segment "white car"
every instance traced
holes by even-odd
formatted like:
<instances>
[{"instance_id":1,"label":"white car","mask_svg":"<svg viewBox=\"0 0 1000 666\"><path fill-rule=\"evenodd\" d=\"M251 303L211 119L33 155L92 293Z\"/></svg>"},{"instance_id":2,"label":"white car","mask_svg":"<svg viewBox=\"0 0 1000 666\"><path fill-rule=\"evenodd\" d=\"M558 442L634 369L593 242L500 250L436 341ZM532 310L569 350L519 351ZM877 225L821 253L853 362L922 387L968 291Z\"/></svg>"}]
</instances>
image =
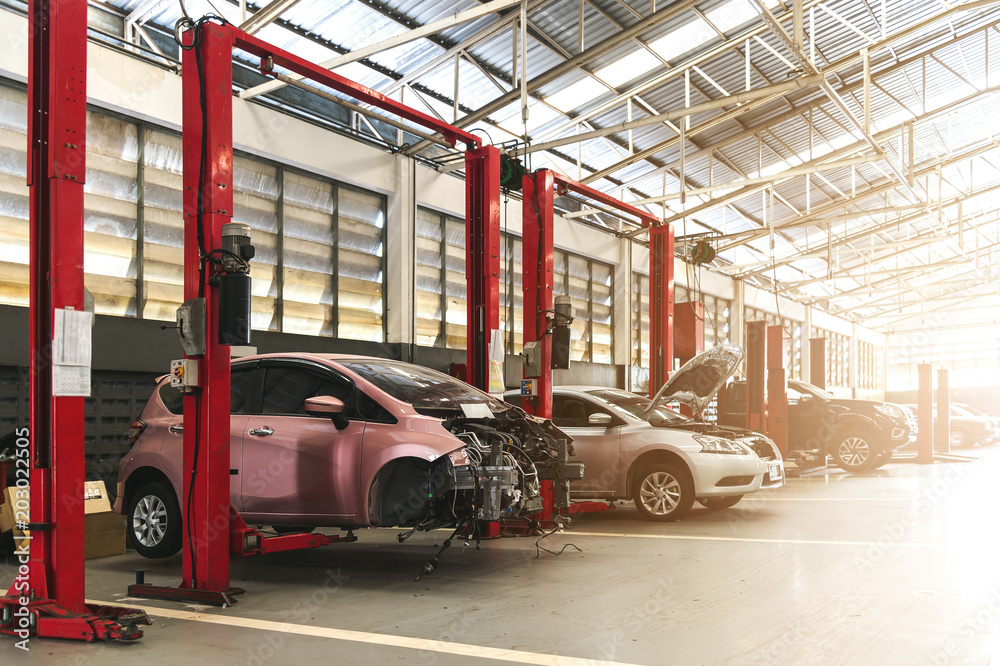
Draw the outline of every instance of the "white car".
<instances>
[{"instance_id":1,"label":"white car","mask_svg":"<svg viewBox=\"0 0 1000 666\"><path fill-rule=\"evenodd\" d=\"M669 521L681 519L697 500L709 509L730 508L751 492L783 486L785 475L781 453L769 438L747 430L711 424L685 417L664 406L675 400L692 406L699 414L719 389L714 377L728 378L727 368L737 366L744 356L740 347L724 344L706 352L684 365L652 400L620 389L586 386L562 386L553 388L553 423L572 438L577 457L585 464L584 476L570 485L574 499L631 499L642 516L650 520ZM521 406L522 398L516 390L504 395L506 401Z\"/></svg>"}]
</instances>

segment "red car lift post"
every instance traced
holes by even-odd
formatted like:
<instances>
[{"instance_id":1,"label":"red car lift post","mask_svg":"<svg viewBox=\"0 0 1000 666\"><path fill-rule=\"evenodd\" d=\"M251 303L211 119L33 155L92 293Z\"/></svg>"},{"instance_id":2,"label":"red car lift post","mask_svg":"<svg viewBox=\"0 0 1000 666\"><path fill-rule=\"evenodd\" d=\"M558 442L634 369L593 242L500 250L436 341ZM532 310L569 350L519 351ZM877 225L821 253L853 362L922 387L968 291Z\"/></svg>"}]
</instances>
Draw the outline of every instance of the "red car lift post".
<instances>
[{"instance_id":1,"label":"red car lift post","mask_svg":"<svg viewBox=\"0 0 1000 666\"><path fill-rule=\"evenodd\" d=\"M641 225L652 230L659 221L656 217L607 194L547 169L541 169L522 177L522 201L523 343L539 342L541 351L540 365L535 398L523 400L525 411L538 417L552 418L552 336L547 333L549 326L549 315L554 309L554 198L573 192L638 218ZM539 519L547 521L552 519L554 514L554 496L551 482L543 482L544 509ZM577 513L607 510L610 506L603 502L581 502L570 505L568 513ZM672 250L669 262L660 263L669 271L672 297Z\"/></svg>"},{"instance_id":2,"label":"red car lift post","mask_svg":"<svg viewBox=\"0 0 1000 666\"><path fill-rule=\"evenodd\" d=\"M818 338L810 338L809 343L809 364L810 368L809 383L821 389L826 389L826 338L820 337Z\"/></svg>"},{"instance_id":3,"label":"red car lift post","mask_svg":"<svg viewBox=\"0 0 1000 666\"><path fill-rule=\"evenodd\" d=\"M932 366L928 364L918 364L918 393L917 397L918 413L918 430L917 443L918 453L917 460L918 464L932 464L934 460L933 437L933 379Z\"/></svg>"},{"instance_id":4,"label":"red car lift post","mask_svg":"<svg viewBox=\"0 0 1000 666\"><path fill-rule=\"evenodd\" d=\"M649 285L650 356L649 396L652 398L668 379L672 369L673 358L674 312L674 230L668 225L650 226L649 235L650 270Z\"/></svg>"},{"instance_id":5,"label":"red car lift post","mask_svg":"<svg viewBox=\"0 0 1000 666\"><path fill-rule=\"evenodd\" d=\"M221 226L233 218L232 55L234 47L261 58L261 71L268 75L278 66L441 133L451 145L463 141L470 150L479 146L481 140L475 135L442 122L271 45L232 26L207 21L183 33L184 43L192 46L183 52L183 111L185 250L185 298L205 297L207 309L205 354L200 358L200 391L185 396L183 495L180 502L184 518L183 577L179 588L138 584L130 586L128 595L218 605L231 605L239 589L230 587L229 557L321 546L336 541L354 541L354 537L303 534L268 536L247 526L230 505L230 351L218 342L218 287L209 282L209 271L200 271L204 255L221 247Z\"/></svg>"},{"instance_id":6,"label":"red car lift post","mask_svg":"<svg viewBox=\"0 0 1000 666\"><path fill-rule=\"evenodd\" d=\"M787 375L784 365L785 357L785 347L787 336L782 326L768 326L767 334L767 435L777 446L783 458L788 458L788 420Z\"/></svg>"},{"instance_id":7,"label":"red car lift post","mask_svg":"<svg viewBox=\"0 0 1000 666\"><path fill-rule=\"evenodd\" d=\"M766 434L767 426L766 416L767 408L765 362L766 364L766 321L752 321L746 323L746 383L747 387L746 396L746 428L755 431Z\"/></svg>"},{"instance_id":8,"label":"red car lift post","mask_svg":"<svg viewBox=\"0 0 1000 666\"><path fill-rule=\"evenodd\" d=\"M948 368L938 368L937 375L936 415L933 451L937 453L949 454L951 450L950 439L950 404Z\"/></svg>"},{"instance_id":9,"label":"red car lift post","mask_svg":"<svg viewBox=\"0 0 1000 666\"><path fill-rule=\"evenodd\" d=\"M83 640L138 639L143 635L135 624L149 622L140 610L89 606L85 603L84 544L84 397L54 396L52 349L58 332L54 326L56 310L84 311L84 238L83 225L86 142L87 3L82 0L29 0L28 159L27 167L30 211L30 305L29 313L30 403L30 496L28 553L18 549L19 573L6 596L0 599L0 633L16 636L26 647L29 636Z\"/></svg>"},{"instance_id":10,"label":"red car lift post","mask_svg":"<svg viewBox=\"0 0 1000 666\"><path fill-rule=\"evenodd\" d=\"M467 287L467 381L473 386L489 393L490 388L490 347L494 334L499 328L499 278L501 238L500 231L500 171L501 159L499 150L491 145L466 152L466 247Z\"/></svg>"},{"instance_id":11,"label":"red car lift post","mask_svg":"<svg viewBox=\"0 0 1000 666\"><path fill-rule=\"evenodd\" d=\"M673 321L674 337L674 353L681 366L699 354L704 351L704 304L700 302L684 302L682 303L674 303L674 316ZM681 404L680 413L690 417L694 416L693 411L687 404Z\"/></svg>"}]
</instances>

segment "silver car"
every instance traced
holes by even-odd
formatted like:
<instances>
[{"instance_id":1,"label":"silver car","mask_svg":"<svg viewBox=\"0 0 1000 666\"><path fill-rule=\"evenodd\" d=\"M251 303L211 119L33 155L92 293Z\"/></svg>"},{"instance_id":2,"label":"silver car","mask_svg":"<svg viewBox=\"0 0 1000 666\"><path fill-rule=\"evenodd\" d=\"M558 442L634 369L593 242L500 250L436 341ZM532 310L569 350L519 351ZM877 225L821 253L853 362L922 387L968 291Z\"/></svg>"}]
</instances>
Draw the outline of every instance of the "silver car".
<instances>
[{"instance_id":1,"label":"silver car","mask_svg":"<svg viewBox=\"0 0 1000 666\"><path fill-rule=\"evenodd\" d=\"M583 478L571 484L573 499L631 499L642 516L650 520L669 521L681 519L697 500L710 510L733 507L746 494L783 485L785 476L782 458L775 444L768 437L743 429L719 426L686 417L664 406L675 399L702 409L718 390L710 380L717 375L730 376L719 367L740 363L743 351L732 345L723 345L698 356L676 373L653 401L620 389L586 386L561 386L553 389L553 424L572 437L577 456L586 466ZM520 406L523 400L516 390L505 394L505 400Z\"/></svg>"}]
</instances>

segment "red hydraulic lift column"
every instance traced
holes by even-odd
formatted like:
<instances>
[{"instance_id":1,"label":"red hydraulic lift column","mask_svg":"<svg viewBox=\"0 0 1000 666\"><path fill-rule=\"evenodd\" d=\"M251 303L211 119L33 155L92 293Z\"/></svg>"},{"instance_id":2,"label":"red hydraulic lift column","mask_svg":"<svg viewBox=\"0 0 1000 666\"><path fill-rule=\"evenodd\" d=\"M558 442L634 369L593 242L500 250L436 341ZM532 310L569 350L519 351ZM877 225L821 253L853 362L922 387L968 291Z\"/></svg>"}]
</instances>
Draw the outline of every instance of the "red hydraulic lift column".
<instances>
[{"instance_id":1,"label":"red hydraulic lift column","mask_svg":"<svg viewBox=\"0 0 1000 666\"><path fill-rule=\"evenodd\" d=\"M917 463L922 464L930 464L934 463L933 438L933 381L932 366L928 364L918 364L918 393L917 397L918 413L918 429L917 446L918 450Z\"/></svg>"},{"instance_id":2,"label":"red hydraulic lift column","mask_svg":"<svg viewBox=\"0 0 1000 666\"><path fill-rule=\"evenodd\" d=\"M767 409L765 364L766 360L766 321L752 321L746 323L746 348L747 394L746 398L747 410L747 418L746 427L751 430L766 434L766 413Z\"/></svg>"},{"instance_id":3,"label":"red hydraulic lift column","mask_svg":"<svg viewBox=\"0 0 1000 666\"><path fill-rule=\"evenodd\" d=\"M148 623L140 612L130 621L121 616L137 611L90 607L85 603L84 530L84 396L89 394L89 379L84 386L67 387L56 381L58 373L77 369L62 365L60 355L80 337L72 335L73 327L90 326L90 320L73 316L85 311L84 264L84 185L86 170L87 3L82 0L28 0L29 34L27 183L29 187L30 270L29 275L29 463L30 505L24 518L18 507L29 491L19 484L14 496L15 519L30 531L29 545L16 550L17 575L7 595L0 600L0 633L17 637L17 647L30 651L30 636L83 640L136 639L143 635L134 623Z\"/></svg>"},{"instance_id":4,"label":"red hydraulic lift column","mask_svg":"<svg viewBox=\"0 0 1000 666\"><path fill-rule=\"evenodd\" d=\"M826 338L821 337L819 338L810 338L809 343L810 372L809 377L809 383L821 389L826 389Z\"/></svg>"},{"instance_id":5,"label":"red hydraulic lift column","mask_svg":"<svg viewBox=\"0 0 1000 666\"><path fill-rule=\"evenodd\" d=\"M667 380L672 369L673 357L674 297L674 231L669 225L651 226L649 234L650 269L649 290L650 350L650 378L649 383L650 397L654 396L659 389Z\"/></svg>"},{"instance_id":6,"label":"red hydraulic lift column","mask_svg":"<svg viewBox=\"0 0 1000 666\"><path fill-rule=\"evenodd\" d=\"M204 254L222 246L221 227L233 218L232 87L232 33L224 26L205 22L194 47L183 52L183 172L184 194L185 299L206 298L206 351L199 361L200 390L184 396L184 433L181 511L184 518L183 578L181 588L208 592L221 597L230 593L229 545L230 515L230 349L218 342L219 318L218 286L210 283L212 265L204 263Z\"/></svg>"},{"instance_id":7,"label":"red hydraulic lift column","mask_svg":"<svg viewBox=\"0 0 1000 666\"><path fill-rule=\"evenodd\" d=\"M541 170L523 177L522 193L523 203L522 229L523 311L523 344L538 341L541 350L540 357L541 365L537 379L536 396L523 400L525 411L535 416L552 419L552 335L545 335L548 322L546 314L553 311L554 305L553 289L554 242L553 229L554 207L554 174L548 170Z\"/></svg>"},{"instance_id":8,"label":"red hydraulic lift column","mask_svg":"<svg viewBox=\"0 0 1000 666\"><path fill-rule=\"evenodd\" d=\"M784 368L786 335L782 326L769 326L767 330L767 432L768 436L778 447L783 458L788 458L788 421L787 376Z\"/></svg>"},{"instance_id":9,"label":"red hydraulic lift column","mask_svg":"<svg viewBox=\"0 0 1000 666\"><path fill-rule=\"evenodd\" d=\"M484 391L490 391L490 343L494 331L499 330L500 201L500 151L492 145L466 151L466 246L468 333L467 363L468 383Z\"/></svg>"},{"instance_id":10,"label":"red hydraulic lift column","mask_svg":"<svg viewBox=\"0 0 1000 666\"><path fill-rule=\"evenodd\" d=\"M948 369L940 367L937 372L938 382L936 401L936 410L937 418L935 423L934 444L933 449L935 453L950 453L951 448L950 441L950 403Z\"/></svg>"}]
</instances>

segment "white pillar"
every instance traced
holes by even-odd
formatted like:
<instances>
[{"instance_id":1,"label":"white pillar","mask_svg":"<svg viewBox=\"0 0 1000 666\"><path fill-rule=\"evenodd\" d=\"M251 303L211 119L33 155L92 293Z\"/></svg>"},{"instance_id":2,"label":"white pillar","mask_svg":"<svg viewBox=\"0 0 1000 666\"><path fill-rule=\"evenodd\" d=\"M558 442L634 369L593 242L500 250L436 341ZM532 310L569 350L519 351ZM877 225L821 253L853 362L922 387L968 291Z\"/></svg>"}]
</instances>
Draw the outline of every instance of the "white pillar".
<instances>
[{"instance_id":1,"label":"white pillar","mask_svg":"<svg viewBox=\"0 0 1000 666\"><path fill-rule=\"evenodd\" d=\"M414 300L414 239L416 204L415 193L415 165L413 160L403 155L395 155L395 189L388 195L387 208L386 278L387 322L387 342L408 344L413 342Z\"/></svg>"}]
</instances>

